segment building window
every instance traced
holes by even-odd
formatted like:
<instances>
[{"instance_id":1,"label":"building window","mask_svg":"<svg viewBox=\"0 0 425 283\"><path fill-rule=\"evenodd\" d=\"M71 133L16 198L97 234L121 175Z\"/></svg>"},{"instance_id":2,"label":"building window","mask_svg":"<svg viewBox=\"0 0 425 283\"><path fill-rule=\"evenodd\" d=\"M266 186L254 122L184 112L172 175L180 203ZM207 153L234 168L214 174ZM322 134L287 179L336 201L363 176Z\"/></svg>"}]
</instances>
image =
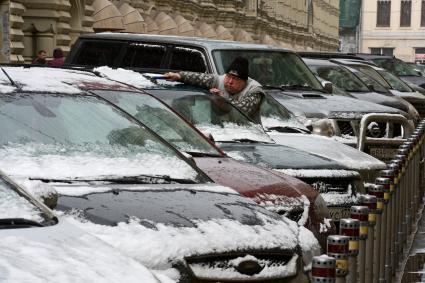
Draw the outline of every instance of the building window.
<instances>
[{"instance_id":1,"label":"building window","mask_svg":"<svg viewBox=\"0 0 425 283\"><path fill-rule=\"evenodd\" d=\"M421 27L424 27L425 25L425 0L422 0L421 11Z\"/></svg>"},{"instance_id":2,"label":"building window","mask_svg":"<svg viewBox=\"0 0 425 283\"><path fill-rule=\"evenodd\" d=\"M410 0L403 0L401 1L400 20L400 27L410 27L411 25L411 13L412 1Z\"/></svg>"},{"instance_id":3,"label":"building window","mask_svg":"<svg viewBox=\"0 0 425 283\"><path fill-rule=\"evenodd\" d=\"M370 48L371 54L380 55L393 56L394 50L394 48Z\"/></svg>"},{"instance_id":4,"label":"building window","mask_svg":"<svg viewBox=\"0 0 425 283\"><path fill-rule=\"evenodd\" d=\"M377 3L377 27L389 27L390 25L391 4L391 1L389 0L378 0Z\"/></svg>"}]
</instances>

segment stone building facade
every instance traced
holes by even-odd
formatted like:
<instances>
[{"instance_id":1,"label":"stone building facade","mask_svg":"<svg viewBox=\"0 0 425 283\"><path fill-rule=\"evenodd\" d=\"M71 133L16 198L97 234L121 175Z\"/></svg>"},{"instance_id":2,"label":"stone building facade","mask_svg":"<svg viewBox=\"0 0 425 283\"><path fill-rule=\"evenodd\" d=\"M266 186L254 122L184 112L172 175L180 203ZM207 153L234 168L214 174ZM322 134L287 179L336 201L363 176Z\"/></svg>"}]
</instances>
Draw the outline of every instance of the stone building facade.
<instances>
[{"instance_id":1,"label":"stone building facade","mask_svg":"<svg viewBox=\"0 0 425 283\"><path fill-rule=\"evenodd\" d=\"M270 44L297 50L315 50L334 51L338 49L339 0L0 0L1 32L1 62L30 62L39 49L45 49L49 55L55 47L60 47L67 53L80 34L107 31L194 36Z\"/></svg>"}]
</instances>

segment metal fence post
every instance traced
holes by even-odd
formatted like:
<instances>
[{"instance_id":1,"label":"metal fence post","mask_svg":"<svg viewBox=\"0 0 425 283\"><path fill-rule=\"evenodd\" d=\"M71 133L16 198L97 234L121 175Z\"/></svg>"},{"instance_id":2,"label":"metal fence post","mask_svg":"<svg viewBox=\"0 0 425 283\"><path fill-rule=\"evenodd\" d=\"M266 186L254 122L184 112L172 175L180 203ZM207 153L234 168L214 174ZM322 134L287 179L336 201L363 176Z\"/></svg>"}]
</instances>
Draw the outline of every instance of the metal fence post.
<instances>
[{"instance_id":1,"label":"metal fence post","mask_svg":"<svg viewBox=\"0 0 425 283\"><path fill-rule=\"evenodd\" d=\"M368 224L369 228L366 243L366 247L365 270L365 283L373 283L373 275L374 271L373 267L374 249L374 241L375 235L374 230L376 222L376 216L377 200L376 196L370 195L361 195L361 202L362 206L366 206L369 210L368 217Z\"/></svg>"},{"instance_id":2,"label":"metal fence post","mask_svg":"<svg viewBox=\"0 0 425 283\"><path fill-rule=\"evenodd\" d=\"M351 218L356 219L360 221L360 232L359 237L360 241L358 261L358 269L359 271L358 282L363 283L365 282L365 272L366 250L366 242L368 235L368 217L369 211L368 207L364 206L351 206Z\"/></svg>"},{"instance_id":3,"label":"metal fence post","mask_svg":"<svg viewBox=\"0 0 425 283\"><path fill-rule=\"evenodd\" d=\"M386 282L390 277L391 272L390 267L391 262L390 260L390 256L391 238L388 231L390 231L389 227L391 227L391 217L390 201L391 197L390 190L390 179L381 177L377 177L375 182L378 185L382 186L384 193L384 208L382 216L381 228L380 247L379 246L380 254L380 266L379 271L380 275L380 282Z\"/></svg>"},{"instance_id":4,"label":"metal fence post","mask_svg":"<svg viewBox=\"0 0 425 283\"><path fill-rule=\"evenodd\" d=\"M317 256L313 257L312 266L312 283L334 283L335 281L335 276L336 272L335 268L336 264L335 258L327 256L328 255L320 255L322 256Z\"/></svg>"},{"instance_id":5,"label":"metal fence post","mask_svg":"<svg viewBox=\"0 0 425 283\"><path fill-rule=\"evenodd\" d=\"M345 279L348 273L348 264L349 242L349 237L340 235L330 235L327 239L327 252L328 256L334 257L336 261L336 282L341 283L345 282Z\"/></svg>"},{"instance_id":6,"label":"metal fence post","mask_svg":"<svg viewBox=\"0 0 425 283\"><path fill-rule=\"evenodd\" d=\"M349 237L349 271L348 275L347 282L352 283L356 283L358 278L357 274L358 272L357 257L359 253L359 245L360 225L360 221L356 219L340 219L340 234Z\"/></svg>"},{"instance_id":7,"label":"metal fence post","mask_svg":"<svg viewBox=\"0 0 425 283\"><path fill-rule=\"evenodd\" d=\"M368 190L369 195L372 195L376 197L376 218L375 233L373 251L373 282L378 283L380 278L381 268L381 262L384 262L384 258L380 258L381 254L381 233L386 233L381 230L384 205L384 189L382 185L378 185L369 186L369 192ZM384 271L384 264L382 264L382 275Z\"/></svg>"}]
</instances>

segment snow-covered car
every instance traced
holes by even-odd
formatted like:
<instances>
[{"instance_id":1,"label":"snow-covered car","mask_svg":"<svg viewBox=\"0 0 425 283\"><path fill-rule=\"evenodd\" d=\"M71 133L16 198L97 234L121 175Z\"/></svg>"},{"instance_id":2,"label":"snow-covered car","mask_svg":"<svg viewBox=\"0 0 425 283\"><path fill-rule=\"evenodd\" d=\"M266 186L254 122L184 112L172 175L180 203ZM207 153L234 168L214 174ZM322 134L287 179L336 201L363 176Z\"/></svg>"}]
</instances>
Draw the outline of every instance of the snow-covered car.
<instances>
[{"instance_id":1,"label":"snow-covered car","mask_svg":"<svg viewBox=\"0 0 425 283\"><path fill-rule=\"evenodd\" d=\"M78 87L102 83L112 90L129 90L125 86L82 71L39 67L2 67L0 78L0 125L3 133L0 137L0 165L14 180L24 185L36 196L44 195L54 189L59 195L56 209L74 217L72 223L96 236L155 271L180 282L192 282L197 280L226 281L231 278L247 282L254 281L280 280L286 282L308 282L307 272L311 267L311 257L320 250L317 240L310 231L294 222L275 213L268 211L229 188L212 184L210 179L180 152L151 130L140 125L138 121L109 102Z\"/></svg>"},{"instance_id":2,"label":"snow-covered car","mask_svg":"<svg viewBox=\"0 0 425 283\"><path fill-rule=\"evenodd\" d=\"M103 241L72 224L72 220L62 216L57 217L54 213L4 174L0 171L0 271L0 282L126 282L166 283L174 281L160 274L155 275L139 262L119 251Z\"/></svg>"},{"instance_id":3,"label":"snow-covered car","mask_svg":"<svg viewBox=\"0 0 425 283\"><path fill-rule=\"evenodd\" d=\"M334 225L328 226L331 217L324 201L318 192L306 183L285 174L244 162L238 161L228 156L181 116L164 103L145 92L136 89L120 90L113 90L99 83L81 87L113 103L137 119L145 126L150 128L181 151L189 155L196 165L215 182L233 189L271 211L284 215L311 230L319 241L323 249L326 250L327 236L336 232ZM122 69L113 69L106 67L96 68L94 73L115 81L122 81L128 84L147 87L155 85L139 73Z\"/></svg>"}]
</instances>

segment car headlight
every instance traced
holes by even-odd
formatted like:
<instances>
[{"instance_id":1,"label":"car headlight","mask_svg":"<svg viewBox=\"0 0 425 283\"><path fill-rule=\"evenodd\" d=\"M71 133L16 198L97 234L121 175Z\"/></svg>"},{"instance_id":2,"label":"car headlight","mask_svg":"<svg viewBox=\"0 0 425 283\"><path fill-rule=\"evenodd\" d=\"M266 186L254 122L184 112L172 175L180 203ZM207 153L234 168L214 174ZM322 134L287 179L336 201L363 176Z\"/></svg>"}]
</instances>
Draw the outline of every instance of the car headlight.
<instances>
[{"instance_id":1,"label":"car headlight","mask_svg":"<svg viewBox=\"0 0 425 283\"><path fill-rule=\"evenodd\" d=\"M312 118L314 119L309 119L304 122L305 126L311 130L313 134L321 135L330 137L334 135L335 134L334 129L332 125L332 121L329 119L324 119Z\"/></svg>"}]
</instances>

